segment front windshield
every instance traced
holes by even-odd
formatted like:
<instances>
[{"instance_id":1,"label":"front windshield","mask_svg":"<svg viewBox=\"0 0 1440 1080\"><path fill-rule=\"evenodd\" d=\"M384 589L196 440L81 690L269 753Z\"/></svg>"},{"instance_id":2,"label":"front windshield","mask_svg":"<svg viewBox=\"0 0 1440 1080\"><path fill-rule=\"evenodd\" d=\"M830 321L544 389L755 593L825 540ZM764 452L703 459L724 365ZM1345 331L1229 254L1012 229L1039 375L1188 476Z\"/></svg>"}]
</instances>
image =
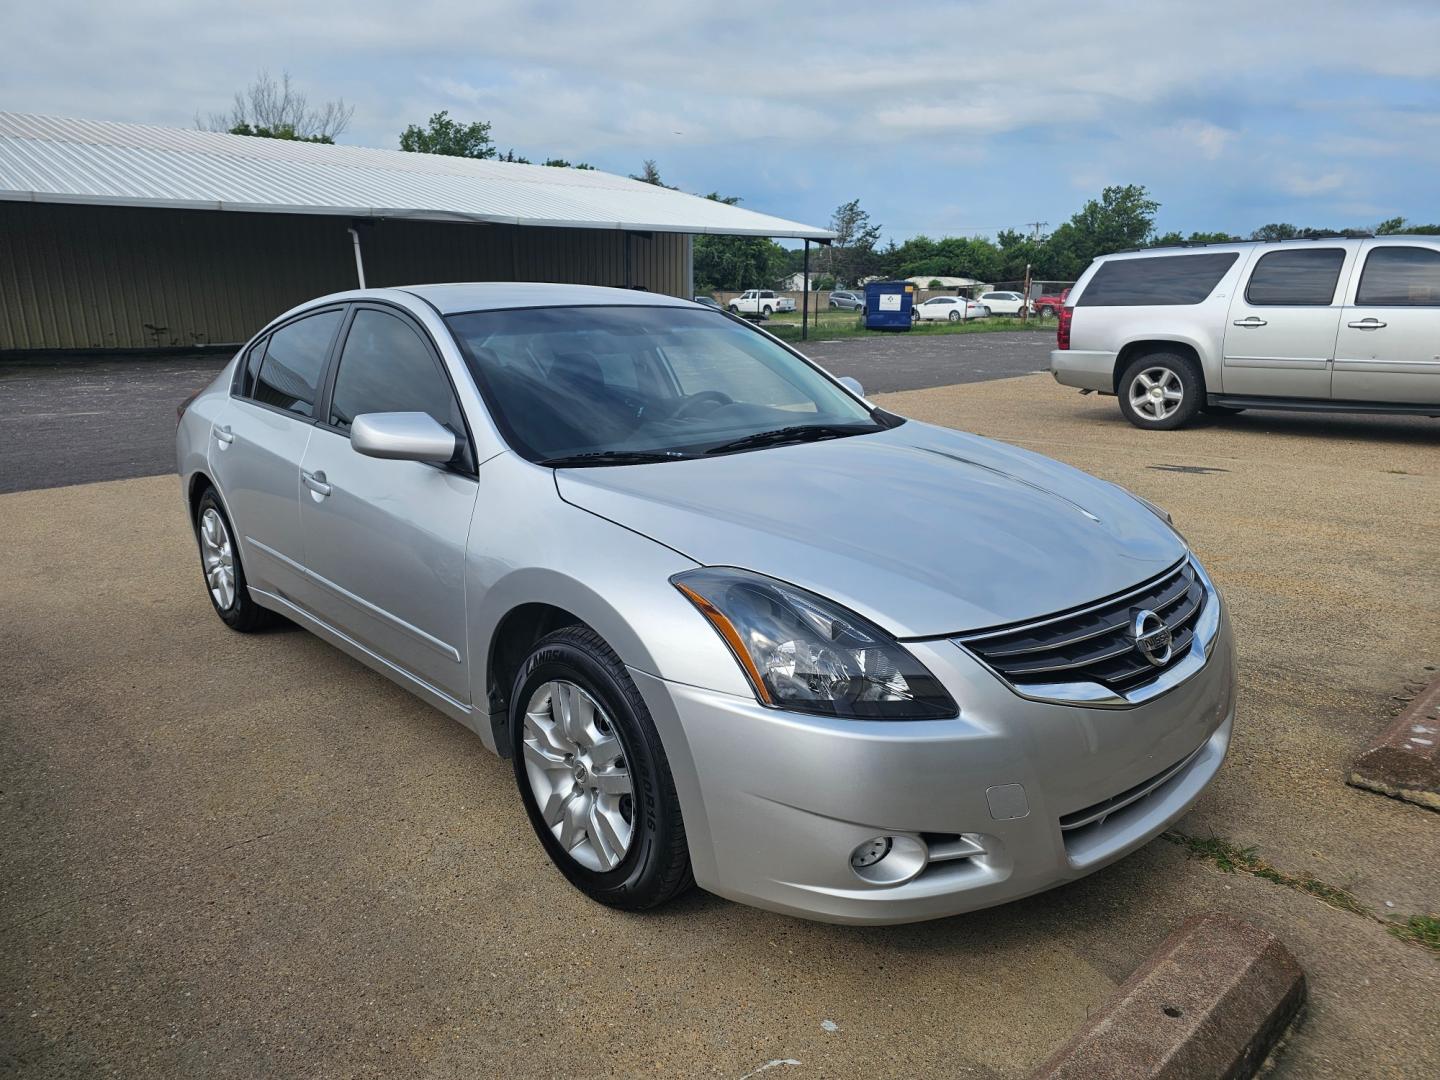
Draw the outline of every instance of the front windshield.
<instances>
[{"instance_id":1,"label":"front windshield","mask_svg":"<svg viewBox=\"0 0 1440 1080\"><path fill-rule=\"evenodd\" d=\"M744 442L751 438L838 436L883 428L866 407L770 338L720 312L659 306L516 308L456 315L446 319L497 422L513 449L534 462L575 463L671 458L754 448Z\"/></svg>"}]
</instances>

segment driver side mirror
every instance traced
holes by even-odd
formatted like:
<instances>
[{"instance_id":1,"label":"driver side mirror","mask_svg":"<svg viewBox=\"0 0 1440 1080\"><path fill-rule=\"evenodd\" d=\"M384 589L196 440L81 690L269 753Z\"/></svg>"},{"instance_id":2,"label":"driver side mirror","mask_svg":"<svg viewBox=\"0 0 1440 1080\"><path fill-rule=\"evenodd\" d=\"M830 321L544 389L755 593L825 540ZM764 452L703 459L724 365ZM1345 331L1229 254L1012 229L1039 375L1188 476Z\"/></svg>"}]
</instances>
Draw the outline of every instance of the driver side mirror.
<instances>
[{"instance_id":1,"label":"driver side mirror","mask_svg":"<svg viewBox=\"0 0 1440 1080\"><path fill-rule=\"evenodd\" d=\"M838 383L857 397L864 399L864 390L862 384L856 379L852 377L844 376L837 379Z\"/></svg>"},{"instance_id":2,"label":"driver side mirror","mask_svg":"<svg viewBox=\"0 0 1440 1080\"><path fill-rule=\"evenodd\" d=\"M447 463L454 457L458 445L455 435L424 412L364 413L353 420L350 435L353 449L363 455L384 459Z\"/></svg>"}]
</instances>

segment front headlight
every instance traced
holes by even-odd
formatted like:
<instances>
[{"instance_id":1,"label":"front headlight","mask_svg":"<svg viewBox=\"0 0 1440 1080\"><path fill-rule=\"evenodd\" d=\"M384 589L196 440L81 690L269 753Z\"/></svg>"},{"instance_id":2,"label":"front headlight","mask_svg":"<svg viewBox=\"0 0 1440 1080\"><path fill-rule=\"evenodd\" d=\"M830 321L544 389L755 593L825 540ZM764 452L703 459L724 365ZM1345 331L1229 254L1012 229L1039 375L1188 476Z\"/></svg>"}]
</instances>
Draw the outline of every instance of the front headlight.
<instances>
[{"instance_id":1,"label":"front headlight","mask_svg":"<svg viewBox=\"0 0 1440 1080\"><path fill-rule=\"evenodd\" d=\"M731 568L704 568L676 575L671 581L711 623L741 664L763 705L854 719L938 719L956 716L959 709L939 681L894 638L859 616L816 595L762 575Z\"/></svg>"}]
</instances>

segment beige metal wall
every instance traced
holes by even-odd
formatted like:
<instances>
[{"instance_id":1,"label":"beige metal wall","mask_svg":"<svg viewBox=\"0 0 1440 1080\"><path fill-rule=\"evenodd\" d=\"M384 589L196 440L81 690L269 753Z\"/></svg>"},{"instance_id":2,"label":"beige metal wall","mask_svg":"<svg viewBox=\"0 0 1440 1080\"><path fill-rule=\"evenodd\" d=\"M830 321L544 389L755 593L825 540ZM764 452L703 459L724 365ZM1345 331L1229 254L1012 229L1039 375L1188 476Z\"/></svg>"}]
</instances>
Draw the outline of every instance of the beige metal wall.
<instances>
[{"instance_id":1,"label":"beige metal wall","mask_svg":"<svg viewBox=\"0 0 1440 1080\"><path fill-rule=\"evenodd\" d=\"M348 218L334 217L0 202L0 350L97 349L191 346L244 341L273 316L306 299L357 285ZM684 296L690 269L691 238L676 234L632 235L617 231L387 220L360 225L368 286L443 281L490 280L550 281L623 286L637 284L654 291Z\"/></svg>"}]
</instances>

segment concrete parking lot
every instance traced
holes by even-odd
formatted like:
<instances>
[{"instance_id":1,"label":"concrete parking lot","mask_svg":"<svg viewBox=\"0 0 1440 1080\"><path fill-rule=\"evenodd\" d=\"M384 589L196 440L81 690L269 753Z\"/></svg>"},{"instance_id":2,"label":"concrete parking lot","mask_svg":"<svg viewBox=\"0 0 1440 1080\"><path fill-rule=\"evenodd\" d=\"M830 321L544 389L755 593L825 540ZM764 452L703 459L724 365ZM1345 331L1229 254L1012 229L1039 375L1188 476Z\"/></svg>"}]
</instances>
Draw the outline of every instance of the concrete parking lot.
<instances>
[{"instance_id":1,"label":"concrete parking lot","mask_svg":"<svg viewBox=\"0 0 1440 1080\"><path fill-rule=\"evenodd\" d=\"M1232 604L1241 661L1240 711L1230 761L1177 832L1078 884L994 910L918 926L861 929L816 925L735 906L699 893L647 916L618 914L585 901L547 862L520 807L509 763L490 758L464 730L309 635L291 629L245 638L224 628L206 603L173 477L161 476L0 495L0 827L0 1068L29 1075L380 1076L745 1076L773 1061L776 1077L1025 1076L1189 913L1224 909L1280 934L1310 973L1311 1003L1276 1068L1284 1078L1440 1075L1440 967L1434 953L1390 933L1404 918L1440 910L1440 820L1433 812L1345 787L1343 768L1440 662L1440 571L1433 523L1440 518L1440 426L1428 420L1250 414L1173 433L1141 433L1121 420L1111 399L1083 398L1036 374L885 395L886 408L1015 442L1115 480L1168 507ZM1252 848L1293 885L1222 870L1214 859L1194 858L1183 838Z\"/></svg>"}]
</instances>

